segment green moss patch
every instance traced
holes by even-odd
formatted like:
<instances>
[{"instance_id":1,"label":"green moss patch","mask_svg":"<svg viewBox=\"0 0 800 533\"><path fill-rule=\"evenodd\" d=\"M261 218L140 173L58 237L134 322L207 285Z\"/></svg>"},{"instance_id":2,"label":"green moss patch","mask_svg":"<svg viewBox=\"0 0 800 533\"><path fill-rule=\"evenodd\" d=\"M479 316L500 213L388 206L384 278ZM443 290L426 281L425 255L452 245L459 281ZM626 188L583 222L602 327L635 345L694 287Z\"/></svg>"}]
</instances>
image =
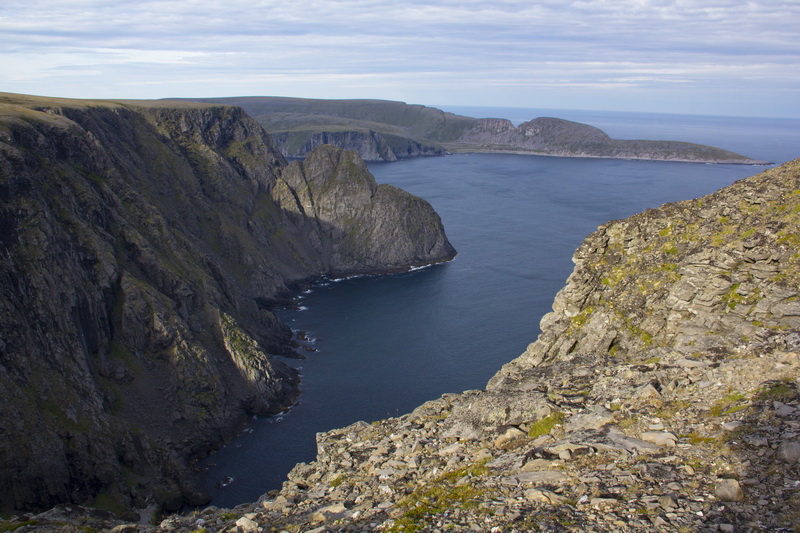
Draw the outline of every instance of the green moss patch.
<instances>
[{"instance_id":1,"label":"green moss patch","mask_svg":"<svg viewBox=\"0 0 800 533\"><path fill-rule=\"evenodd\" d=\"M548 435L555 427L563 422L565 415L563 412L554 412L531 425L528 431L528 436L531 438L536 438L544 435Z\"/></svg>"},{"instance_id":2,"label":"green moss patch","mask_svg":"<svg viewBox=\"0 0 800 533\"><path fill-rule=\"evenodd\" d=\"M398 507L404 511L386 531L394 533L425 531L430 530L436 518L452 508L458 508L466 510L478 509L483 501L486 501L486 489L475 484L470 478L480 477L488 474L489 470L485 465L488 459L464 468L443 474L431 482L419 487L399 503Z\"/></svg>"}]
</instances>

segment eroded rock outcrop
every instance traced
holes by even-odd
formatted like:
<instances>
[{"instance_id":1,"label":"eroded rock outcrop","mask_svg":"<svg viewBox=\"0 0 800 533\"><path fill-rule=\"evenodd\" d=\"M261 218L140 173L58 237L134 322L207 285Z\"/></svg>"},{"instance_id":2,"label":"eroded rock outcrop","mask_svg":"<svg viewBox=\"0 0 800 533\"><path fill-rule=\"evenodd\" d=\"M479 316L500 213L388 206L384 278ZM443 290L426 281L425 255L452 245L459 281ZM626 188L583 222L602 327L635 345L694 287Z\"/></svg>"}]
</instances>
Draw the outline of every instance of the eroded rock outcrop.
<instances>
[{"instance_id":1,"label":"eroded rock outcrop","mask_svg":"<svg viewBox=\"0 0 800 533\"><path fill-rule=\"evenodd\" d=\"M188 465L233 435L247 415L274 413L289 406L298 393L298 372L273 356L286 350L292 334L269 310L269 304L298 282L325 275L393 271L452 258L455 252L445 237L439 219L427 203L395 188L378 187L356 155L327 147L312 157L332 163L313 168L289 167L260 126L239 108L192 104L140 102L92 102L0 95L0 372L0 505L5 509L42 509L61 502L89 504L117 511L157 503L168 509L204 503L206 497ZM321 209L305 214L294 200L309 197Z\"/></svg>"}]
</instances>

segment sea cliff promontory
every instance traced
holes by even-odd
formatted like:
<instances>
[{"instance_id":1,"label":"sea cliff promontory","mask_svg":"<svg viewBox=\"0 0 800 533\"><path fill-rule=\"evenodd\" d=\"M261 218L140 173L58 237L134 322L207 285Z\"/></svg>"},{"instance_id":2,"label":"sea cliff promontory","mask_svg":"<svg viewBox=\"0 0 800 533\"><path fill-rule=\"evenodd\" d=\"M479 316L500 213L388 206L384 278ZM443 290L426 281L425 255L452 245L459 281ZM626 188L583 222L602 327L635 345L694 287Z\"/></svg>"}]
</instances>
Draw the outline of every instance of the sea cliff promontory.
<instances>
[{"instance_id":1,"label":"sea cliff promontory","mask_svg":"<svg viewBox=\"0 0 800 533\"><path fill-rule=\"evenodd\" d=\"M502 153L570 157L583 157L756 165L768 163L715 147L679 141L629 140L613 139L601 130L589 125L551 117L536 118L516 126L510 120L494 118L475 118L453 114L436 108L382 100L328 100L274 97L240 97L236 98L208 98L201 101L241 106L271 134L283 156L300 159L321 144L326 143L358 151L366 161L388 161L453 153Z\"/></svg>"},{"instance_id":2,"label":"sea cliff promontory","mask_svg":"<svg viewBox=\"0 0 800 533\"><path fill-rule=\"evenodd\" d=\"M428 203L391 186L377 185L358 155L329 146L319 147L302 163L288 164L261 126L237 107L173 102L63 100L2 93L0 97L0 354L0 505L3 511L45 509L57 504L83 504L119 512L156 505L167 510L206 503L207 497L190 464L234 435L249 414L271 414L289 407L299 393L299 373L276 356L290 354L291 332L270 310L299 284L325 276L392 272L451 259L456 254L445 235L439 218Z\"/></svg>"},{"instance_id":3,"label":"sea cliff promontory","mask_svg":"<svg viewBox=\"0 0 800 533\"><path fill-rule=\"evenodd\" d=\"M626 159L699 163L759 165L767 163L711 146L675 141L633 140L613 139L601 130L589 125L552 117L540 117L523 123L516 127L509 120L491 119L478 119L474 125L457 139L444 142L443 146L454 152L510 153L566 157Z\"/></svg>"},{"instance_id":4,"label":"sea cliff promontory","mask_svg":"<svg viewBox=\"0 0 800 533\"><path fill-rule=\"evenodd\" d=\"M172 515L149 527L95 518L85 510L76 512L91 524L140 531L412 531L630 531L794 531L800 517L800 240L800 159L697 199L670 204L600 226L574 253L575 269L541 323L542 333L526 352L500 370L484 389L444 395L402 416L318 433L316 461L296 465L281 489L231 510L209 508L190 515ZM45 528L61 519L75 522L63 508L43 515L19 518L39 521Z\"/></svg>"}]
</instances>

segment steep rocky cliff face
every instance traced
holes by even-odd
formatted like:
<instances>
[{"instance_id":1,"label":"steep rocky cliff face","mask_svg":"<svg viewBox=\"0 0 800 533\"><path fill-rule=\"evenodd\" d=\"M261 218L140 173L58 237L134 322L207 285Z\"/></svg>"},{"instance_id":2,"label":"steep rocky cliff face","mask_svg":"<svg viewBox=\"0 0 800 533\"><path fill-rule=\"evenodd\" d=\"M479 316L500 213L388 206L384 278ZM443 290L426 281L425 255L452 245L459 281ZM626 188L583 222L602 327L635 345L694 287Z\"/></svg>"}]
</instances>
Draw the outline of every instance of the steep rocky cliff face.
<instances>
[{"instance_id":1,"label":"steep rocky cliff face","mask_svg":"<svg viewBox=\"0 0 800 533\"><path fill-rule=\"evenodd\" d=\"M271 354L285 353L292 333L267 308L295 283L324 275L391 271L450 259L456 254L445 237L439 219L428 204L397 189L377 186L356 155L325 147L310 158L319 165L288 165L261 127L236 107L138 102L87 102L0 95L0 378L0 504L3 509L39 509L63 502L82 503L117 510L157 503L169 509L206 500L188 465L232 435L247 415L275 413L289 406L298 393L298 373Z\"/></svg>"},{"instance_id":2,"label":"steep rocky cliff face","mask_svg":"<svg viewBox=\"0 0 800 533\"><path fill-rule=\"evenodd\" d=\"M357 152L364 161L397 161L397 158L382 136L375 132L346 131L342 132L273 132L271 135L277 147L286 158L304 158L317 147L326 144Z\"/></svg>"},{"instance_id":3,"label":"steep rocky cliff face","mask_svg":"<svg viewBox=\"0 0 800 533\"><path fill-rule=\"evenodd\" d=\"M138 531L192 530L227 531L236 526L244 531L548 531L793 531L800 522L800 277L800 159L735 184L705 198L672 204L599 227L575 253L576 268L542 323L542 333L523 355L502 368L485 389L445 395L403 416L369 424L361 422L319 435L317 461L296 466L281 489L231 511L208 509L195 516L172 516L153 527L139 526Z\"/></svg>"},{"instance_id":4,"label":"steep rocky cliff face","mask_svg":"<svg viewBox=\"0 0 800 533\"><path fill-rule=\"evenodd\" d=\"M373 131L352 131L326 131L322 132L306 131L278 131L270 134L280 152L287 158L304 158L317 147L326 144L333 145L343 149L355 151L365 161L382 161L391 162L418 157L443 155L447 153L440 147L423 143L407 138L399 136L386 135Z\"/></svg>"},{"instance_id":5,"label":"steep rocky cliff face","mask_svg":"<svg viewBox=\"0 0 800 533\"><path fill-rule=\"evenodd\" d=\"M341 150L328 144L313 151L303 162L295 161L283 171L273 192L276 202L293 222L302 226L303 230L317 246L315 256L325 261L327 271L335 274L364 273L401 270L430 263L432 258L452 258L453 250L442 231L439 217L425 201L390 185L377 185L364 163L355 152Z\"/></svg>"}]
</instances>

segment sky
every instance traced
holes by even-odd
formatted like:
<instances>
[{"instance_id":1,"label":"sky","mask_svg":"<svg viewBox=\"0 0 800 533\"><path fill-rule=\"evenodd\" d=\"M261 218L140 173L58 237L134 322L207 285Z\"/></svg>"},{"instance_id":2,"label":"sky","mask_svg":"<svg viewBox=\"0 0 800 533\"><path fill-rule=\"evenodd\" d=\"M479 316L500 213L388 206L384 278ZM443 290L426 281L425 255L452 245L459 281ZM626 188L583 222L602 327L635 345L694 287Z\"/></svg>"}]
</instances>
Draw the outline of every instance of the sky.
<instances>
[{"instance_id":1,"label":"sky","mask_svg":"<svg viewBox=\"0 0 800 533\"><path fill-rule=\"evenodd\" d=\"M416 104L610 110L741 116L800 117L800 0L441 0L392 2L375 0L1 0L0 5L0 91L77 98L142 99L173 97L275 96L336 99L363 98L397 100Z\"/></svg>"}]
</instances>

